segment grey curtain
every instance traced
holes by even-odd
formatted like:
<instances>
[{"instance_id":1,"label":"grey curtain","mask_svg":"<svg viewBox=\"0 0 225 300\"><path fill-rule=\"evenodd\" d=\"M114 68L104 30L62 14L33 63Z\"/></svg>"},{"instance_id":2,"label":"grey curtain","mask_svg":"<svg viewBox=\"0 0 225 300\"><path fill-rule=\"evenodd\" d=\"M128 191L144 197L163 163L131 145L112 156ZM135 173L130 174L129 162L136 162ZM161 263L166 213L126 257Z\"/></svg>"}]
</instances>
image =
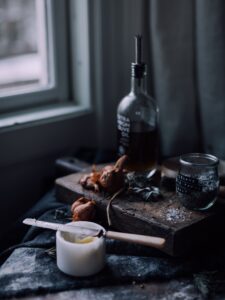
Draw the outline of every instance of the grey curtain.
<instances>
[{"instance_id":1,"label":"grey curtain","mask_svg":"<svg viewBox=\"0 0 225 300\"><path fill-rule=\"evenodd\" d=\"M150 0L149 5L149 27L153 82L154 93L160 108L160 120L162 155L173 155L195 151L202 151L214 154L225 159L225 0Z\"/></svg>"}]
</instances>

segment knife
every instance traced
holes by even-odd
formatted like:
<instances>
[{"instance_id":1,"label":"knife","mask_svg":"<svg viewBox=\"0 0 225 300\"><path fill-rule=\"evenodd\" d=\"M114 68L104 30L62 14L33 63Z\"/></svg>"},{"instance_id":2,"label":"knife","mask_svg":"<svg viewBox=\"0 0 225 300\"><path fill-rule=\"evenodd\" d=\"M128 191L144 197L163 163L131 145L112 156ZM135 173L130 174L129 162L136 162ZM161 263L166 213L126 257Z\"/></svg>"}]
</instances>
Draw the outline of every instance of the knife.
<instances>
[{"instance_id":1,"label":"knife","mask_svg":"<svg viewBox=\"0 0 225 300\"><path fill-rule=\"evenodd\" d=\"M166 241L164 238L158 237L127 233L111 231L105 231L93 228L83 225L82 226L78 225L74 226L70 224L64 224L42 221L30 218L28 218L23 221L24 224L48 229L57 230L64 232L70 232L68 233L78 234L82 236L88 236L99 237L103 236L107 238L117 240L139 244L152 247L154 248L161 249L164 247Z\"/></svg>"}]
</instances>

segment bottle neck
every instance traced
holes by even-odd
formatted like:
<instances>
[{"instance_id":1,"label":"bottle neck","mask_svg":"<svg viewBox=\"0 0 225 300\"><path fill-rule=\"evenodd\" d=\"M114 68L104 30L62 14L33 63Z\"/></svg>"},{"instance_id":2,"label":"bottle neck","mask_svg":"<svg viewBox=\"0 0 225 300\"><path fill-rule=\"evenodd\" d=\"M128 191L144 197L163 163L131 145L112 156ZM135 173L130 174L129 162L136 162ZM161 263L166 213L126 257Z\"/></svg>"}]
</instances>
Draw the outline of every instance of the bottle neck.
<instances>
[{"instance_id":1,"label":"bottle neck","mask_svg":"<svg viewBox=\"0 0 225 300\"><path fill-rule=\"evenodd\" d=\"M131 77L131 92L136 93L134 94L141 93L145 93L146 91L146 82L145 82L146 80L145 75L144 77L140 78Z\"/></svg>"}]
</instances>

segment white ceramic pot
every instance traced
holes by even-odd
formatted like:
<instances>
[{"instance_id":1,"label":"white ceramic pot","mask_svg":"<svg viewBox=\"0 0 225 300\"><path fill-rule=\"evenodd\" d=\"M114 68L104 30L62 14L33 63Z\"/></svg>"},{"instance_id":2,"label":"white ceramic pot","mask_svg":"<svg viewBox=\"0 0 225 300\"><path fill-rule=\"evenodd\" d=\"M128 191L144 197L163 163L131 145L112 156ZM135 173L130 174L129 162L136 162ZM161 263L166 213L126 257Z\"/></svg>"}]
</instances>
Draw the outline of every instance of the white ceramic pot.
<instances>
[{"instance_id":1,"label":"white ceramic pot","mask_svg":"<svg viewBox=\"0 0 225 300\"><path fill-rule=\"evenodd\" d=\"M65 273L69 275L76 276L89 276L99 272L101 270L102 270L105 264L105 241L104 237L96 238L92 241L88 243L75 243L75 238L74 234L70 233L63 232L57 231L56 236L57 265L60 270ZM87 226L96 229L106 231L103 227L95 223L91 222L83 221L75 222L68 223L74 226Z\"/></svg>"}]
</instances>

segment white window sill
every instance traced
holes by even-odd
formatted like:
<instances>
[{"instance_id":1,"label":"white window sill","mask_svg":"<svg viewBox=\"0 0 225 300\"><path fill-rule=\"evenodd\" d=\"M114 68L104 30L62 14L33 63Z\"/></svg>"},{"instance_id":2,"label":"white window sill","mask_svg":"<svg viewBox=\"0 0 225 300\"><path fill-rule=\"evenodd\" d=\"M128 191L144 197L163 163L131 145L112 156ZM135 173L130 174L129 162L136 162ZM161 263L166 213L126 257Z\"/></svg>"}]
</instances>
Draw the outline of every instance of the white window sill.
<instances>
[{"instance_id":1,"label":"white window sill","mask_svg":"<svg viewBox=\"0 0 225 300\"><path fill-rule=\"evenodd\" d=\"M52 105L47 107L31 109L31 110L17 113L13 113L7 114L0 116L0 132L5 131L9 131L20 128L32 126L38 124L48 123L68 119L87 114L91 113L91 109L87 107L77 105L69 104L58 104L56 105Z\"/></svg>"}]
</instances>

